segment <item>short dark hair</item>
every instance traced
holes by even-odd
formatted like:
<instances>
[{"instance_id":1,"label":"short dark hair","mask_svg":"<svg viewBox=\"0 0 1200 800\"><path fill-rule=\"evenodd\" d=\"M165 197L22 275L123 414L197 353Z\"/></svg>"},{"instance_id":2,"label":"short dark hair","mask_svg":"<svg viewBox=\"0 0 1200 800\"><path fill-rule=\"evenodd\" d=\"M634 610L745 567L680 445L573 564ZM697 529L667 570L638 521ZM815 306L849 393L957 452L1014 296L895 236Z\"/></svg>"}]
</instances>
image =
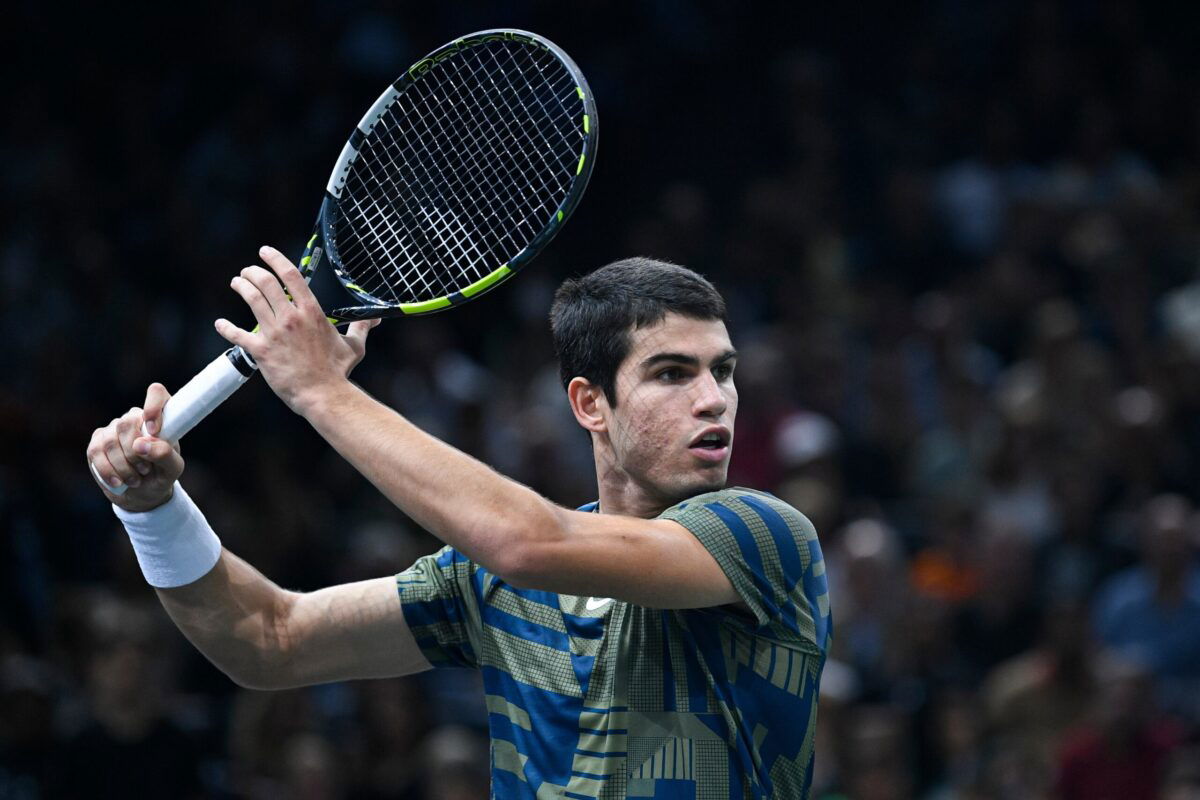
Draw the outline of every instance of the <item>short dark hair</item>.
<instances>
[{"instance_id":1,"label":"short dark hair","mask_svg":"<svg viewBox=\"0 0 1200 800\"><path fill-rule=\"evenodd\" d=\"M629 351L631 330L659 323L670 312L697 319L727 321L725 301L710 282L692 270L668 262L642 257L634 257L611 263L581 277L566 279L556 292L550 314L553 341L560 365L560 374L564 389L577 375L600 387L611 405L617 405L615 383L617 370Z\"/></svg>"}]
</instances>

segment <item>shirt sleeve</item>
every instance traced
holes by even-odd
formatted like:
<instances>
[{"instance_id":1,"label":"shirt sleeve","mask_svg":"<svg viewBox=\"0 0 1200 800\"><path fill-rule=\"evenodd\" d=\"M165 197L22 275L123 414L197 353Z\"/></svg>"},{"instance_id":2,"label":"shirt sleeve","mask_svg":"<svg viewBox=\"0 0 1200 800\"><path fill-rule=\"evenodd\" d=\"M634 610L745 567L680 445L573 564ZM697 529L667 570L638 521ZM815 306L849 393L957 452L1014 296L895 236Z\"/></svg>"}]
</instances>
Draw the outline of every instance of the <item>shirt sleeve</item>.
<instances>
[{"instance_id":1,"label":"shirt sleeve","mask_svg":"<svg viewBox=\"0 0 1200 800\"><path fill-rule=\"evenodd\" d=\"M478 667L480 620L477 588L475 584L480 567L452 548L448 546L434 554L422 557L406 570L396 575L396 582L406 622L423 654L433 667Z\"/></svg>"},{"instance_id":2,"label":"shirt sleeve","mask_svg":"<svg viewBox=\"0 0 1200 800\"><path fill-rule=\"evenodd\" d=\"M753 615L755 633L783 641L797 642L822 653L827 652L831 631L830 601L822 553L813 524L801 513L772 495L747 489L728 489L695 497L664 512L660 518L674 520L690 530L709 551Z\"/></svg>"}]
</instances>

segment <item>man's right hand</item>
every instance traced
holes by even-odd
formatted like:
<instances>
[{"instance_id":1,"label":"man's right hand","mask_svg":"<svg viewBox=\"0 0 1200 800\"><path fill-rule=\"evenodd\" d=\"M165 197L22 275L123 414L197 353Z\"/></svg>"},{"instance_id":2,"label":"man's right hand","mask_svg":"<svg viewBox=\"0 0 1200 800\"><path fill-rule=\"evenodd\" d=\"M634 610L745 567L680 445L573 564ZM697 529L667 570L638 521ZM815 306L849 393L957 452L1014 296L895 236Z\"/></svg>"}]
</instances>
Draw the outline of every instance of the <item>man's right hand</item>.
<instances>
[{"instance_id":1,"label":"man's right hand","mask_svg":"<svg viewBox=\"0 0 1200 800\"><path fill-rule=\"evenodd\" d=\"M174 484L185 467L177 445L155 437L161 426L162 410L170 395L162 384L154 383L148 388L144 409L135 407L106 426L95 430L86 451L87 457L104 484L104 494L111 502L128 511L146 511L161 505L171 498ZM129 488L119 496L108 489L123 484Z\"/></svg>"}]
</instances>

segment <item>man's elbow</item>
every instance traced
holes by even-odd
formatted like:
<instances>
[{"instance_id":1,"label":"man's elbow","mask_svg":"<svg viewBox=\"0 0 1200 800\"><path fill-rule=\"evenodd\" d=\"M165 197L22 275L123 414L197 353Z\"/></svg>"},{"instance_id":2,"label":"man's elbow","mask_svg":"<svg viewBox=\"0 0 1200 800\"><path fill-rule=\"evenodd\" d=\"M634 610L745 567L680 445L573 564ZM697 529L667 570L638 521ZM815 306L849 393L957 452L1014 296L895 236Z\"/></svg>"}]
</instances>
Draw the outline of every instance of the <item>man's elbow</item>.
<instances>
[{"instance_id":1,"label":"man's elbow","mask_svg":"<svg viewBox=\"0 0 1200 800\"><path fill-rule=\"evenodd\" d=\"M288 634L289 618L295 593L281 592L270 612L261 616L260 627L255 627L254 633L241 640L241 645L223 654L224 658L213 662L231 681L241 688L270 691L291 688L299 684L293 679L290 667L299 655L293 637Z\"/></svg>"},{"instance_id":2,"label":"man's elbow","mask_svg":"<svg viewBox=\"0 0 1200 800\"><path fill-rule=\"evenodd\" d=\"M531 547L523 546L518 552L514 547L514 552L509 553L504 556L496 571L497 576L510 586L520 589L537 589L542 587L543 570L537 562Z\"/></svg>"},{"instance_id":3,"label":"man's elbow","mask_svg":"<svg viewBox=\"0 0 1200 800\"><path fill-rule=\"evenodd\" d=\"M522 526L507 539L508 543L495 556L494 572L504 581L515 588L530 589L546 588L547 580L554 576L556 544L565 536L564 510L546 501L544 512L539 513L535 519Z\"/></svg>"},{"instance_id":4,"label":"man's elbow","mask_svg":"<svg viewBox=\"0 0 1200 800\"><path fill-rule=\"evenodd\" d=\"M228 670L222 670L227 677L236 685L243 689L262 691L272 691L284 688L272 680L270 674L261 672L256 673Z\"/></svg>"},{"instance_id":5,"label":"man's elbow","mask_svg":"<svg viewBox=\"0 0 1200 800\"><path fill-rule=\"evenodd\" d=\"M528 589L541 588L540 584L545 573L544 559L540 552L542 548L534 542L523 542L517 545L509 547L495 559L494 573L505 582L515 588Z\"/></svg>"},{"instance_id":6,"label":"man's elbow","mask_svg":"<svg viewBox=\"0 0 1200 800\"><path fill-rule=\"evenodd\" d=\"M280 659L268 657L265 653L256 649L237 659L226 658L218 660L210 658L210 662L233 683L243 689L271 691L290 688L286 670Z\"/></svg>"}]
</instances>

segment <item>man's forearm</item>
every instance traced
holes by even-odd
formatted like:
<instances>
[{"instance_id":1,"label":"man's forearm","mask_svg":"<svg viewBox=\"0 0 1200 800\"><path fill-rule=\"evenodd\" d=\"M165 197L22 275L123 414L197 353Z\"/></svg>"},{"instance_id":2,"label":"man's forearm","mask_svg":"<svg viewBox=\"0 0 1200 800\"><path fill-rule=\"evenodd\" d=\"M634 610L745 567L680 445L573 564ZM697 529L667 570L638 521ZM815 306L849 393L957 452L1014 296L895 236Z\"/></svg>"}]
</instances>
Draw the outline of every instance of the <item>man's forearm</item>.
<instances>
[{"instance_id":1,"label":"man's forearm","mask_svg":"<svg viewBox=\"0 0 1200 800\"><path fill-rule=\"evenodd\" d=\"M519 572L526 546L561 534L562 510L530 489L495 472L490 467L426 433L348 381L334 390L326 391L301 410L314 427L339 453L420 526L493 572L508 577Z\"/></svg>"},{"instance_id":2,"label":"man's forearm","mask_svg":"<svg viewBox=\"0 0 1200 800\"><path fill-rule=\"evenodd\" d=\"M164 608L185 636L216 666L238 684L250 688L272 688L278 677L278 663L271 655L283 652L286 644L282 634L289 594L268 579L246 562L227 550L223 550L215 567L200 579L183 586L156 590Z\"/></svg>"},{"instance_id":3,"label":"man's forearm","mask_svg":"<svg viewBox=\"0 0 1200 800\"><path fill-rule=\"evenodd\" d=\"M405 623L393 576L328 587L314 592L301 593L284 590L230 551L224 549L216 566L201 579L181 587L156 590L165 609L186 637L216 666L242 687L260 689L283 689L332 681L405 675L430 668Z\"/></svg>"}]
</instances>

